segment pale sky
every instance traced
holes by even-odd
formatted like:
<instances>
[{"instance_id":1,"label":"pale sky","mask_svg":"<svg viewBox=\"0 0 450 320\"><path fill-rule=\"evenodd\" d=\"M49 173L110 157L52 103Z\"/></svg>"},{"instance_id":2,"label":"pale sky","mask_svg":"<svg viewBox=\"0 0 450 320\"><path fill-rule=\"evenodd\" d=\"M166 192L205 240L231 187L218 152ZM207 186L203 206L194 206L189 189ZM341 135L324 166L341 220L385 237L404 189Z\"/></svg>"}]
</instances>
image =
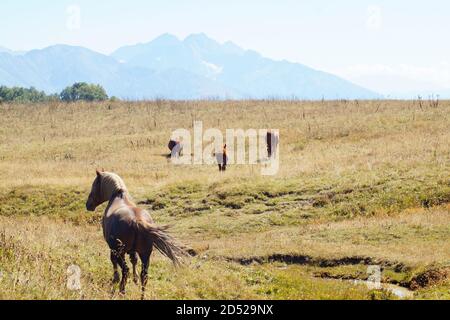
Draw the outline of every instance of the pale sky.
<instances>
[{"instance_id":1,"label":"pale sky","mask_svg":"<svg viewBox=\"0 0 450 320\"><path fill-rule=\"evenodd\" d=\"M125 0L0 0L0 46L15 50L28 50L58 44L80 45L104 53L109 53L121 46L141 42L147 42L164 33L170 33L182 38L192 33L202 32L221 42L230 40L247 49L253 49L270 58L285 59L337 74L352 81L385 94L392 92L413 92L417 90L450 90L450 1L444 0L371 0L270 0Z\"/></svg>"}]
</instances>

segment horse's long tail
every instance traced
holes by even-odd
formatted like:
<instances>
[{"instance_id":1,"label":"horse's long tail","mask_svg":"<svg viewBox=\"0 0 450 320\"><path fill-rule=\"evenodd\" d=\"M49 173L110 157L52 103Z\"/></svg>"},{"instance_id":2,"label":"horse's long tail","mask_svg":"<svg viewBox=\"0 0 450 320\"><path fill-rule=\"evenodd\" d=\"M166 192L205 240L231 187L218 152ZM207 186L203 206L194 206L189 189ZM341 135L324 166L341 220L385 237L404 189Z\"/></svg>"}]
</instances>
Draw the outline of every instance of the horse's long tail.
<instances>
[{"instance_id":1,"label":"horse's long tail","mask_svg":"<svg viewBox=\"0 0 450 320\"><path fill-rule=\"evenodd\" d=\"M138 224L139 229L143 230L152 241L154 246L159 252L171 260L176 267L180 266L182 262L182 257L187 255L185 251L181 245L177 243L175 239L169 234L167 232L168 227L159 227L155 225L143 221L139 221Z\"/></svg>"}]
</instances>

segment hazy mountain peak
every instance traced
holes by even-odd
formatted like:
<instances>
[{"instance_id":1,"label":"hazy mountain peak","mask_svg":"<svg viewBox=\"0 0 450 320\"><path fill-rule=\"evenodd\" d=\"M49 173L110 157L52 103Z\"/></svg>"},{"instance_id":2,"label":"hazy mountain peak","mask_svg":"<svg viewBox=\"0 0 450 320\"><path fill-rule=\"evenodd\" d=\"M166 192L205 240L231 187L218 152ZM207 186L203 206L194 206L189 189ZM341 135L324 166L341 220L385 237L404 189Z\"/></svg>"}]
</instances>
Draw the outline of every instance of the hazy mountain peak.
<instances>
[{"instance_id":1,"label":"hazy mountain peak","mask_svg":"<svg viewBox=\"0 0 450 320\"><path fill-rule=\"evenodd\" d=\"M56 44L43 48L44 49L31 50L34 51L88 51L95 52L91 50L80 46L69 45L65 44Z\"/></svg>"},{"instance_id":2,"label":"hazy mountain peak","mask_svg":"<svg viewBox=\"0 0 450 320\"><path fill-rule=\"evenodd\" d=\"M209 38L206 33L201 32L199 33L195 33L188 35L185 39L185 40L192 39L205 39L214 40L210 38Z\"/></svg>"},{"instance_id":3,"label":"hazy mountain peak","mask_svg":"<svg viewBox=\"0 0 450 320\"><path fill-rule=\"evenodd\" d=\"M113 59L99 53L84 47L62 44L57 44L42 49L38 49L32 50L26 53L24 57L31 59L34 57L39 57L45 60L50 64L52 63L52 59L55 59L55 63L60 60L69 62L69 60L74 61L84 61L89 64L91 60L97 62L103 59Z\"/></svg>"},{"instance_id":4,"label":"hazy mountain peak","mask_svg":"<svg viewBox=\"0 0 450 320\"><path fill-rule=\"evenodd\" d=\"M231 53L237 54L241 54L245 53L245 50L240 47L231 41L228 41L224 43L223 46L224 49Z\"/></svg>"},{"instance_id":5,"label":"hazy mountain peak","mask_svg":"<svg viewBox=\"0 0 450 320\"><path fill-rule=\"evenodd\" d=\"M165 33L151 41L150 44L155 44L155 43L168 45L172 44L176 44L180 42L180 41L176 36L169 33Z\"/></svg>"},{"instance_id":6,"label":"hazy mountain peak","mask_svg":"<svg viewBox=\"0 0 450 320\"><path fill-rule=\"evenodd\" d=\"M23 51L16 51L9 49L5 47L0 46L0 53L5 53L16 56L25 54L27 52Z\"/></svg>"},{"instance_id":7,"label":"hazy mountain peak","mask_svg":"<svg viewBox=\"0 0 450 320\"><path fill-rule=\"evenodd\" d=\"M210 42L217 43L216 41L211 38L210 38L204 33L195 33L197 34L192 34L186 37L184 41L184 42L188 43L193 42Z\"/></svg>"},{"instance_id":8,"label":"hazy mountain peak","mask_svg":"<svg viewBox=\"0 0 450 320\"><path fill-rule=\"evenodd\" d=\"M210 38L205 34L204 33L201 33L197 34L193 34L189 36L184 40L184 44L197 52L211 52L219 50L221 50L221 45L216 41Z\"/></svg>"},{"instance_id":9,"label":"hazy mountain peak","mask_svg":"<svg viewBox=\"0 0 450 320\"><path fill-rule=\"evenodd\" d=\"M13 51L11 50L10 50L4 47L0 46L0 52L10 53Z\"/></svg>"}]
</instances>

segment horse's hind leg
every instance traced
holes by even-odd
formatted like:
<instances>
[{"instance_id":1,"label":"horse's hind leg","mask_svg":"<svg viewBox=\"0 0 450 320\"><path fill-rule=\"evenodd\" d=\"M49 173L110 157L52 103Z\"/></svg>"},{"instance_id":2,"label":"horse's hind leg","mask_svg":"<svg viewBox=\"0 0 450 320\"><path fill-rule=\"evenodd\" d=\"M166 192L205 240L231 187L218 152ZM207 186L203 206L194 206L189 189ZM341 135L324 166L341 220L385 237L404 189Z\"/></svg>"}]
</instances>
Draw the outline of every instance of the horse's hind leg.
<instances>
[{"instance_id":1,"label":"horse's hind leg","mask_svg":"<svg viewBox=\"0 0 450 320\"><path fill-rule=\"evenodd\" d=\"M110 256L114 271L113 280L113 284L115 284L119 283L120 279L120 277L118 269L119 259L117 254L115 251L111 251L111 256Z\"/></svg>"},{"instance_id":2,"label":"horse's hind leg","mask_svg":"<svg viewBox=\"0 0 450 320\"><path fill-rule=\"evenodd\" d=\"M130 252L130 258L133 268L133 280L135 284L138 284L139 278L137 272L137 268L138 258L136 252L132 252L131 254Z\"/></svg>"},{"instance_id":3,"label":"horse's hind leg","mask_svg":"<svg viewBox=\"0 0 450 320\"><path fill-rule=\"evenodd\" d=\"M123 294L125 294L125 289L128 278L129 269L127 265L125 257L125 253L121 252L120 252L118 256L118 262L122 270L122 279L120 285L120 292Z\"/></svg>"},{"instance_id":4,"label":"horse's hind leg","mask_svg":"<svg viewBox=\"0 0 450 320\"><path fill-rule=\"evenodd\" d=\"M149 250L151 251L145 254L140 254L140 258L142 262L141 280L142 290L142 300L144 300L145 296L145 292L148 281L148 272L150 264L150 258L152 253L152 249Z\"/></svg>"}]
</instances>

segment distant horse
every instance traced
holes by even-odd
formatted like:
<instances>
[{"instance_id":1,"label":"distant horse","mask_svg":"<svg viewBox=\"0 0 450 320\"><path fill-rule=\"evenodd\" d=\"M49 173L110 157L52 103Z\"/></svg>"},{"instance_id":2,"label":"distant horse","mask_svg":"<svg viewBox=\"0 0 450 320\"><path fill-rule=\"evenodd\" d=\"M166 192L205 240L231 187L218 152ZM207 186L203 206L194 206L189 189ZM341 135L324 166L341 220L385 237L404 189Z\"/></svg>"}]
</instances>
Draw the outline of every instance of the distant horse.
<instances>
[{"instance_id":1,"label":"distant horse","mask_svg":"<svg viewBox=\"0 0 450 320\"><path fill-rule=\"evenodd\" d=\"M225 172L227 167L228 161L227 149L227 145L224 145L222 153L216 153L215 156L219 167L219 171L221 172Z\"/></svg>"},{"instance_id":2,"label":"distant horse","mask_svg":"<svg viewBox=\"0 0 450 320\"><path fill-rule=\"evenodd\" d=\"M125 257L128 253L133 267L133 278L135 283L138 284L138 277L136 268L138 260L136 255L139 255L142 265L142 270L140 279L142 288L142 297L144 297L145 290L148 280L148 271L150 262L150 258L154 247L173 262L175 266L180 265L181 258L185 253L181 246L177 245L172 237L166 233L166 228L157 227L149 213L137 207L131 200L124 182L119 176L113 173L101 172L97 171L97 176L94 181L92 187L86 206L88 211L94 211L101 204L109 201L108 205L105 211L102 224L104 237L111 250L110 258L114 269L114 278L113 283L117 283L121 280L118 270L119 265L122 270L122 279L120 285L120 292L124 295L129 271Z\"/></svg>"},{"instance_id":3,"label":"distant horse","mask_svg":"<svg viewBox=\"0 0 450 320\"><path fill-rule=\"evenodd\" d=\"M171 153L168 156L168 158L177 158L181 156L183 151L183 146L181 142L180 141L170 140L168 147Z\"/></svg>"},{"instance_id":4,"label":"distant horse","mask_svg":"<svg viewBox=\"0 0 450 320\"><path fill-rule=\"evenodd\" d=\"M267 147L268 157L271 158L275 155L276 156L277 151L279 143L279 136L275 133L270 130L267 133L266 139Z\"/></svg>"}]
</instances>

